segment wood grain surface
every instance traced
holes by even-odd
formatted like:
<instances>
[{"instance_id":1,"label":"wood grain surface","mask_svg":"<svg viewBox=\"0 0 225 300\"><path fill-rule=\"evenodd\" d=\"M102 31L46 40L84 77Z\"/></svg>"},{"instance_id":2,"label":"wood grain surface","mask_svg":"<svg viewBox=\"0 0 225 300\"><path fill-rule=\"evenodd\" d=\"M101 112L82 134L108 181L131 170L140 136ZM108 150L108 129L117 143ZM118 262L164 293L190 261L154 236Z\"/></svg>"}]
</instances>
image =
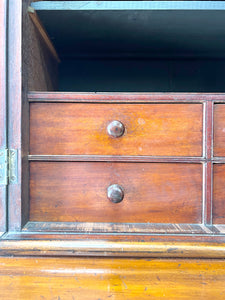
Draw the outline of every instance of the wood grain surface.
<instances>
[{"instance_id":1,"label":"wood grain surface","mask_svg":"<svg viewBox=\"0 0 225 300\"><path fill-rule=\"evenodd\" d=\"M214 224L225 224L225 195L224 191L225 181L225 164L214 164L213 171L214 175L213 184L213 205L212 209L213 221Z\"/></svg>"},{"instance_id":2,"label":"wood grain surface","mask_svg":"<svg viewBox=\"0 0 225 300\"><path fill-rule=\"evenodd\" d=\"M202 164L148 163L109 163L105 162L99 163L93 162L30 162L30 221L65 222L128 222L172 223L201 223L202 192ZM121 203L114 204L107 199L107 188L112 184L118 184L122 186L125 194L124 199Z\"/></svg>"},{"instance_id":3,"label":"wood grain surface","mask_svg":"<svg viewBox=\"0 0 225 300\"><path fill-rule=\"evenodd\" d=\"M30 154L57 155L83 154L92 155L140 155L173 156L202 156L202 104L98 104L44 103L32 103L30 107ZM108 135L107 130L108 125L112 120L117 120L123 123L125 127L125 132L123 136L118 138L113 138Z\"/></svg>"},{"instance_id":4,"label":"wood grain surface","mask_svg":"<svg viewBox=\"0 0 225 300\"><path fill-rule=\"evenodd\" d=\"M6 258L2 257L0 260L0 291L1 289L0 299L5 300L17 299L22 300L45 299L72 299L91 299L95 300L112 299L202 299L225 299L225 260L202 260L192 259L188 260L178 259L158 260L160 259L147 259L83 258L17 258Z\"/></svg>"},{"instance_id":5,"label":"wood grain surface","mask_svg":"<svg viewBox=\"0 0 225 300\"><path fill-rule=\"evenodd\" d=\"M7 43L6 38L7 27L6 29L7 19L7 0L2 0L0 3L0 149L6 149L7 147L6 122L7 124L7 105L6 101L7 85L6 79L7 75L6 66L6 47ZM0 185L0 234L6 230L6 212L7 194L6 185Z\"/></svg>"},{"instance_id":6,"label":"wood grain surface","mask_svg":"<svg viewBox=\"0 0 225 300\"><path fill-rule=\"evenodd\" d=\"M217 104L215 105L214 106L214 156L223 157L225 156L225 105L223 104Z\"/></svg>"}]
</instances>

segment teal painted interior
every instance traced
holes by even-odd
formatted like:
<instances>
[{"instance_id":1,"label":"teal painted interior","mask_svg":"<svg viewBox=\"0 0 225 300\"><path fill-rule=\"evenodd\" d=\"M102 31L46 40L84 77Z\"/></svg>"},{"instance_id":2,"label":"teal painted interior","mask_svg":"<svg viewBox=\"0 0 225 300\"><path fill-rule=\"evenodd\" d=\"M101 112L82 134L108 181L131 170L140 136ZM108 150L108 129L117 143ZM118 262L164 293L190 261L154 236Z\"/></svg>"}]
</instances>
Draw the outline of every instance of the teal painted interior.
<instances>
[{"instance_id":1,"label":"teal painted interior","mask_svg":"<svg viewBox=\"0 0 225 300\"><path fill-rule=\"evenodd\" d=\"M59 70L59 90L78 91L125 91L130 92L135 91L158 92L162 91L183 92L225 92L225 62L225 1L98 1L42 1L31 4L35 8L54 45L62 61Z\"/></svg>"}]
</instances>

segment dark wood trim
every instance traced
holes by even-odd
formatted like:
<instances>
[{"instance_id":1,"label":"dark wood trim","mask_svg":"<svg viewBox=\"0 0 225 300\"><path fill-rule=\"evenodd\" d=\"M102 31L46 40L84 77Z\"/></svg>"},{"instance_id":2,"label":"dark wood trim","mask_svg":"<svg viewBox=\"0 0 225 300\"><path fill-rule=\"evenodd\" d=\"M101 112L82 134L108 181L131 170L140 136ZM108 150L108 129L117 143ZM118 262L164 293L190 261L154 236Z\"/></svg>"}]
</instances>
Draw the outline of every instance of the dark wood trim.
<instances>
[{"instance_id":1,"label":"dark wood trim","mask_svg":"<svg viewBox=\"0 0 225 300\"><path fill-rule=\"evenodd\" d=\"M9 148L18 150L18 180L17 184L10 184L8 187L8 197L9 205L8 212L9 216L8 221L8 229L13 231L21 229L22 215L21 186L21 175L22 171L21 160L21 150L22 106L21 101L22 103L22 1L14 0L8 0L9 6L8 29L9 34L8 39L8 111L9 115L8 124L9 131L8 132L8 146Z\"/></svg>"},{"instance_id":2,"label":"dark wood trim","mask_svg":"<svg viewBox=\"0 0 225 300\"><path fill-rule=\"evenodd\" d=\"M152 103L169 102L185 102L202 103L206 101L225 102L225 93L218 93L214 94L206 93L78 93L44 92L31 92L27 95L30 102L69 102L106 103L143 103L154 102Z\"/></svg>"},{"instance_id":3,"label":"dark wood trim","mask_svg":"<svg viewBox=\"0 0 225 300\"><path fill-rule=\"evenodd\" d=\"M28 155L28 161L61 161L59 162L66 161L70 162L83 161L89 161L98 162L102 161L129 162L168 162L174 163L172 162L191 163L203 163L208 161L212 161L214 163L225 163L225 157L216 158L216 157L211 160L203 157L175 157L167 156L169 157L149 156L121 156L113 155L115 156L99 155Z\"/></svg>"},{"instance_id":4,"label":"dark wood trim","mask_svg":"<svg viewBox=\"0 0 225 300\"><path fill-rule=\"evenodd\" d=\"M1 0L0 3L0 149L7 149L7 100L6 102L7 94L7 70L6 72L7 57L6 53L7 49L7 0ZM7 212L6 203L7 193L5 185L0 185L0 232L6 232L6 210ZM0 237L1 235L3 233L0 233Z\"/></svg>"},{"instance_id":5,"label":"dark wood trim","mask_svg":"<svg viewBox=\"0 0 225 300\"><path fill-rule=\"evenodd\" d=\"M128 233L159 234L210 234L215 233L215 229L199 224L165 224L133 223L96 223L80 222L76 223L60 222L28 222L23 228L23 232L54 232L60 233L61 232L68 232L87 233L89 228L91 233Z\"/></svg>"},{"instance_id":6,"label":"dark wood trim","mask_svg":"<svg viewBox=\"0 0 225 300\"><path fill-rule=\"evenodd\" d=\"M29 232L25 231L19 232L10 232L6 233L3 237L4 240L61 240L67 241L74 240L74 241L81 240L85 240L96 241L101 240L113 242L115 241L146 242L177 242L192 243L196 242L203 243L213 243L211 244L220 243L225 243L225 235L220 233L220 231L217 227L219 226L208 226L213 234L200 234L196 235L192 234L157 234L149 233L151 234L143 233L144 234L138 233L94 233L86 232L82 233L70 232Z\"/></svg>"},{"instance_id":7,"label":"dark wood trim","mask_svg":"<svg viewBox=\"0 0 225 300\"><path fill-rule=\"evenodd\" d=\"M190 163L201 163L205 161L205 159L201 157L166 157L144 156L121 156L117 155L113 156L103 155L29 155L28 158L29 161L63 161L73 162L80 161L91 161L96 162L100 161L119 162L160 162L165 163L163 162L168 162L175 163L173 162Z\"/></svg>"},{"instance_id":8,"label":"dark wood trim","mask_svg":"<svg viewBox=\"0 0 225 300\"><path fill-rule=\"evenodd\" d=\"M204 216L203 219L204 224L208 224L208 225L212 224L212 195L213 169L213 165L212 161L213 157L213 109L214 103L213 101L211 102L206 102L205 107L206 105L205 116L205 125L204 123L205 131L205 156L207 160L206 164L205 165L205 195L203 213Z\"/></svg>"}]
</instances>

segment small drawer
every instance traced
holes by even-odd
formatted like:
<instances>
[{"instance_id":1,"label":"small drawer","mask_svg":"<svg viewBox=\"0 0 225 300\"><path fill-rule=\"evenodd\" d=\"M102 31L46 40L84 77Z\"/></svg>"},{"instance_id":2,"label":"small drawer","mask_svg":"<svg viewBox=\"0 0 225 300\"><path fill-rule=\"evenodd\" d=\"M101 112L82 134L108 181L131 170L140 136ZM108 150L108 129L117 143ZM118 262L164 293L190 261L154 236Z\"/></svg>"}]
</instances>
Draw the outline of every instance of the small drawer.
<instances>
[{"instance_id":1,"label":"small drawer","mask_svg":"<svg viewBox=\"0 0 225 300\"><path fill-rule=\"evenodd\" d=\"M139 155L162 156L202 156L202 104L93 104L67 103L32 103L30 107L30 154L37 155Z\"/></svg>"},{"instance_id":2,"label":"small drawer","mask_svg":"<svg viewBox=\"0 0 225 300\"><path fill-rule=\"evenodd\" d=\"M216 224L225 224L225 164L214 164L213 171L214 176L213 177L213 205L212 209L213 223Z\"/></svg>"},{"instance_id":3,"label":"small drawer","mask_svg":"<svg viewBox=\"0 0 225 300\"><path fill-rule=\"evenodd\" d=\"M92 222L137 223L201 223L202 191L202 164L148 163L123 163L115 162L111 163L103 162L30 162L30 221L47 222Z\"/></svg>"},{"instance_id":4,"label":"small drawer","mask_svg":"<svg viewBox=\"0 0 225 300\"><path fill-rule=\"evenodd\" d=\"M217 104L215 105L214 106L214 156L221 157L225 157L225 105L223 104Z\"/></svg>"}]
</instances>

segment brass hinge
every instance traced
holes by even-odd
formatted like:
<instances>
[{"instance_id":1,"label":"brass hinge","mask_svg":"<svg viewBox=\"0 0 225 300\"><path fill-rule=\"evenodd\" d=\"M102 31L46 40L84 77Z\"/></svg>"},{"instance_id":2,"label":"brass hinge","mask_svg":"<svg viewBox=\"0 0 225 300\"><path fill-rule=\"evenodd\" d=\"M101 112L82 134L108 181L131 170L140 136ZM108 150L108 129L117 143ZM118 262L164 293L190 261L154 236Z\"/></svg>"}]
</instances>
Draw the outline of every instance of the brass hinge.
<instances>
[{"instance_id":1,"label":"brass hinge","mask_svg":"<svg viewBox=\"0 0 225 300\"><path fill-rule=\"evenodd\" d=\"M13 184L17 183L18 177L18 165L17 150L11 149L0 149L0 185L4 185Z\"/></svg>"}]
</instances>

